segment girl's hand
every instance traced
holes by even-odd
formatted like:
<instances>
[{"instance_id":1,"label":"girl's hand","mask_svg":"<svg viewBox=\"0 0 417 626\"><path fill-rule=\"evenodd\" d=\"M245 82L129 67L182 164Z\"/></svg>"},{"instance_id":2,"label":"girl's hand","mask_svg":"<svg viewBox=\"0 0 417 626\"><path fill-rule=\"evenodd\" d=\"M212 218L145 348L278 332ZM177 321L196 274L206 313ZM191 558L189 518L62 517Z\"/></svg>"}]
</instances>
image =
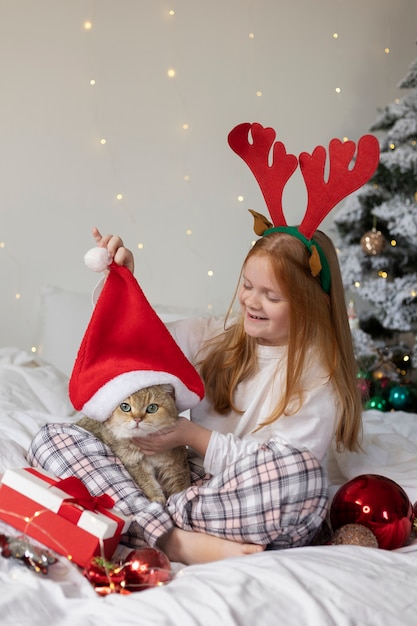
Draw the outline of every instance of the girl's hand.
<instances>
[{"instance_id":1,"label":"girl's hand","mask_svg":"<svg viewBox=\"0 0 417 626\"><path fill-rule=\"evenodd\" d=\"M143 437L137 437L132 440L140 449L145 456L167 451L180 446L190 446L204 457L211 435L211 431L183 417L179 417L174 425Z\"/></svg>"},{"instance_id":2,"label":"girl's hand","mask_svg":"<svg viewBox=\"0 0 417 626\"><path fill-rule=\"evenodd\" d=\"M96 242L97 246L106 248L111 256L114 262L118 265L126 267L133 273L134 271L134 258L132 252L128 249L124 247L122 239L118 236L112 235L107 235L103 236L97 228L93 228L93 236Z\"/></svg>"},{"instance_id":3,"label":"girl's hand","mask_svg":"<svg viewBox=\"0 0 417 626\"><path fill-rule=\"evenodd\" d=\"M186 438L187 424L181 424L183 420L187 422L189 421L184 418L178 418L175 424L145 436L133 438L133 442L138 446L143 454L150 455L162 452L165 452L179 446L186 445Z\"/></svg>"}]
</instances>

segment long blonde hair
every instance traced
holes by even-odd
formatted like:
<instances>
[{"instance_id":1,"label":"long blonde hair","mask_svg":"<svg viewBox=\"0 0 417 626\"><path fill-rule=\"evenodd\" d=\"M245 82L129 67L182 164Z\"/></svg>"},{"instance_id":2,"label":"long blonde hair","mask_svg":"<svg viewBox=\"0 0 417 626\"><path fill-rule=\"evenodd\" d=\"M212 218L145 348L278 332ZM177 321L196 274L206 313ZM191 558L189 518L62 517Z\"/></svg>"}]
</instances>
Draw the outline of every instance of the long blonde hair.
<instances>
[{"instance_id":1,"label":"long blonde hair","mask_svg":"<svg viewBox=\"0 0 417 626\"><path fill-rule=\"evenodd\" d=\"M340 404L340 418L336 431L336 443L339 449L357 450L361 427L362 405L357 383L357 369L347 315L344 292L337 255L331 240L321 230L314 233L314 239L321 247L328 261L331 275L331 285L329 296L322 289L319 276L313 278L309 264L310 253L302 242L288 233L274 232L258 239L247 255L243 265L254 255L265 255L270 261L276 278L289 304L289 329L287 357L286 386L272 414L262 422L262 427L273 422L282 416L294 412L289 409L291 401L302 396L301 382L307 356L311 349L318 354L333 383ZM231 410L241 413L234 403L234 394L239 383L255 373L257 364L256 351L256 341L245 333L241 315L223 333L210 340L205 346L199 367L205 386L206 396L219 414L225 415Z\"/></svg>"}]
</instances>

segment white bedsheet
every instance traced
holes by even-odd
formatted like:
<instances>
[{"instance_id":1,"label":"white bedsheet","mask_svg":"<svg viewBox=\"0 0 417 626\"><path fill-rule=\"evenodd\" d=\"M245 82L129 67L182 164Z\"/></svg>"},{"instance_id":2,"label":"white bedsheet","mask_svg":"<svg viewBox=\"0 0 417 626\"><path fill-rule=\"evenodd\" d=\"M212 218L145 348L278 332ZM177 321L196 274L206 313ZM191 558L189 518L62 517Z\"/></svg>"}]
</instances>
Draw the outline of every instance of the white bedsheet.
<instances>
[{"instance_id":1,"label":"white bedsheet","mask_svg":"<svg viewBox=\"0 0 417 626\"><path fill-rule=\"evenodd\" d=\"M348 546L319 546L265 553L208 564L188 567L174 566L177 572L173 581L166 586L132 594L99 597L77 567L62 557L50 568L47 576L36 574L14 559L0 558L0 626L25 626L108 625L237 626L298 626L357 625L394 626L417 623L417 549L413 540L407 547L394 551ZM0 475L6 468L26 466L25 451L35 432L47 421L74 421L78 418L67 398L67 379L51 365L39 362L32 355L13 348L0 349ZM381 473L397 481L407 492L413 503L417 497L417 415L371 411L365 414L364 453L337 455L336 460L340 476L346 479L362 473ZM12 528L0 523L0 533L17 534Z\"/></svg>"},{"instance_id":2,"label":"white bedsheet","mask_svg":"<svg viewBox=\"0 0 417 626\"><path fill-rule=\"evenodd\" d=\"M4 626L44 626L49 623L55 626L111 626L115 624L149 626L276 626L280 624L287 626L371 626L394 626L416 624L417 586L415 582L417 569L417 551L407 552L403 549L393 552L355 546L320 546L264 553L202 565L190 566L181 570L173 581L166 586L123 596L115 594L100 598L85 579L71 567L71 573L62 565L63 580L56 574L46 578L38 576L11 561L0 559L0 623Z\"/></svg>"}]
</instances>

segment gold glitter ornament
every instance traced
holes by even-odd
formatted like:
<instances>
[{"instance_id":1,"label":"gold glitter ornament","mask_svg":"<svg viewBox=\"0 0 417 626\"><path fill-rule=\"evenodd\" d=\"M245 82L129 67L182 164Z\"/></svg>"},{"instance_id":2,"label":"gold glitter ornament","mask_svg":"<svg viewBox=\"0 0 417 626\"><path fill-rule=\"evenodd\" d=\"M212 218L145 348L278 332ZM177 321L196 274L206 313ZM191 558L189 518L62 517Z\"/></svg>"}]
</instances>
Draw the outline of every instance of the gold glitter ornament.
<instances>
[{"instance_id":1,"label":"gold glitter ornament","mask_svg":"<svg viewBox=\"0 0 417 626\"><path fill-rule=\"evenodd\" d=\"M370 529L360 524L348 524L341 527L335 531L332 544L337 545L356 545L365 547L378 548L378 542L376 537Z\"/></svg>"},{"instance_id":2,"label":"gold glitter ornament","mask_svg":"<svg viewBox=\"0 0 417 626\"><path fill-rule=\"evenodd\" d=\"M381 253L385 245L385 239L381 231L377 230L374 227L372 230L365 233L362 237L360 241L361 246L363 251L369 256L373 256L377 255Z\"/></svg>"}]
</instances>

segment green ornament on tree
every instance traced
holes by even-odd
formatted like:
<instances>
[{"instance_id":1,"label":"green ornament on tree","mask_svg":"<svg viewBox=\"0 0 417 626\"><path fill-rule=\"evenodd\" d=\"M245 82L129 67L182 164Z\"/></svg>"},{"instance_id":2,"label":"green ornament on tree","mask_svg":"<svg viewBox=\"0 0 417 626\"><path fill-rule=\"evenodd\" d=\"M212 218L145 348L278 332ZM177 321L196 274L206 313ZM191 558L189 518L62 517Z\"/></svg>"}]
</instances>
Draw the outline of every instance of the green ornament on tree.
<instances>
[{"instance_id":1,"label":"green ornament on tree","mask_svg":"<svg viewBox=\"0 0 417 626\"><path fill-rule=\"evenodd\" d=\"M409 388L405 385L398 385L391 388L388 399L390 404L393 408L397 410L406 409L411 399L411 393Z\"/></svg>"},{"instance_id":2,"label":"green ornament on tree","mask_svg":"<svg viewBox=\"0 0 417 626\"><path fill-rule=\"evenodd\" d=\"M365 403L365 407L363 407L367 410L371 410L372 409L381 411L385 412L388 408L387 404L387 400L381 396L373 396Z\"/></svg>"}]
</instances>

